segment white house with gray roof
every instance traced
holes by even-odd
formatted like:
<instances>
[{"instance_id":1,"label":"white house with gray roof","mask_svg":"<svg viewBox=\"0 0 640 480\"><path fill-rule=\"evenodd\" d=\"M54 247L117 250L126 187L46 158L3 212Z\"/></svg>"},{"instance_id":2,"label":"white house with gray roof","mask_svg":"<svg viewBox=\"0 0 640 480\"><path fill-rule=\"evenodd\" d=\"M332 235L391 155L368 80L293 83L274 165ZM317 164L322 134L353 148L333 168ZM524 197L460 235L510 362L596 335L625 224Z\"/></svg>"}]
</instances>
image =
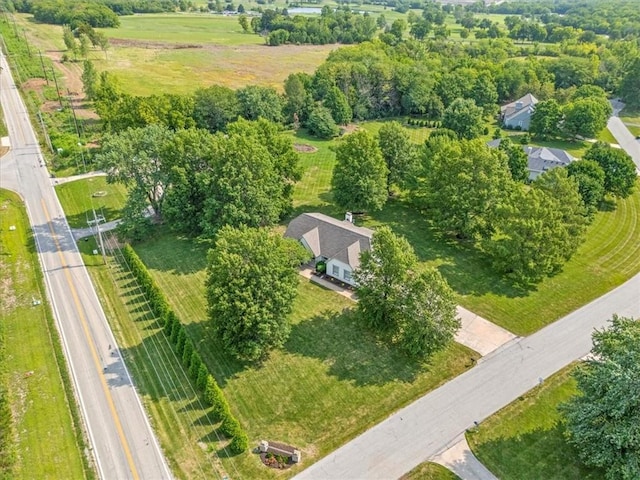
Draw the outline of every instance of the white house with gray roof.
<instances>
[{"instance_id":1,"label":"white house with gray roof","mask_svg":"<svg viewBox=\"0 0 640 480\"><path fill-rule=\"evenodd\" d=\"M296 239L310 252L315 263L322 261L326 262L326 274L350 285L355 285L352 277L353 271L359 267L361 252L370 250L373 231L367 228L356 226L348 220L339 220L320 213L304 213L293 219L289 224L285 233L285 237Z\"/></svg>"},{"instance_id":2,"label":"white house with gray roof","mask_svg":"<svg viewBox=\"0 0 640 480\"><path fill-rule=\"evenodd\" d=\"M565 167L576 159L566 151L555 148L532 146L523 146L523 150L527 155L527 167L529 174L529 180L534 180L543 173L554 168L561 167ZM496 139L486 144L491 147L498 147L502 139Z\"/></svg>"},{"instance_id":3,"label":"white house with gray roof","mask_svg":"<svg viewBox=\"0 0 640 480\"><path fill-rule=\"evenodd\" d=\"M517 100L501 107L501 113L500 117L501 121L505 127L514 129L518 127L522 130L528 130L533 112L538 101L533 95L529 93Z\"/></svg>"}]
</instances>

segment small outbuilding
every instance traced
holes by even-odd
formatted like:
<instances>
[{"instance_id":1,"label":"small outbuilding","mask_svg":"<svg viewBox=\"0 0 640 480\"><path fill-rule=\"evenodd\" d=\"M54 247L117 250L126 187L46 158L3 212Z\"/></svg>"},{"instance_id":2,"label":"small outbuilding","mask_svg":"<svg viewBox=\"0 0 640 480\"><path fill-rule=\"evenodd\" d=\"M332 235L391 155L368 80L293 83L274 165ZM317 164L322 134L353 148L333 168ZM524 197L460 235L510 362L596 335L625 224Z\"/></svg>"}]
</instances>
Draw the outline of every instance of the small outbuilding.
<instances>
[{"instance_id":1,"label":"small outbuilding","mask_svg":"<svg viewBox=\"0 0 640 480\"><path fill-rule=\"evenodd\" d=\"M354 225L351 221L352 217L349 213L345 216L345 220L338 220L332 217L319 213L306 213L298 216L291 221L285 233L285 237L297 239L311 255L313 263L324 262L326 266L326 274L347 284L354 285L355 283L352 277L353 271L360 266L360 254L371 249L372 230Z\"/></svg>"}]
</instances>

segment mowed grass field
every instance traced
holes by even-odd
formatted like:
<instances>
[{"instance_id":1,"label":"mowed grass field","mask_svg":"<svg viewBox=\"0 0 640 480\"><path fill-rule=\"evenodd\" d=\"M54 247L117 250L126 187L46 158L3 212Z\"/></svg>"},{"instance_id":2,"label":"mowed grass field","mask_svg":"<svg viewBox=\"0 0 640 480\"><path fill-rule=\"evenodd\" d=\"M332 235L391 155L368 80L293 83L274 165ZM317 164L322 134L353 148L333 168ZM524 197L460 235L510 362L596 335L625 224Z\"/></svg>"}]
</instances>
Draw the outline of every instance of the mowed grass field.
<instances>
[{"instance_id":1,"label":"mowed grass field","mask_svg":"<svg viewBox=\"0 0 640 480\"><path fill-rule=\"evenodd\" d=\"M57 194L64 209L69 225L73 228L86 228L88 219L93 219L93 210L95 209L96 215L103 215L107 222L120 218L122 208L126 200L127 192L125 187L120 184L108 184L105 175L68 182L56 186Z\"/></svg>"},{"instance_id":2,"label":"mowed grass field","mask_svg":"<svg viewBox=\"0 0 640 480\"><path fill-rule=\"evenodd\" d=\"M576 381L570 375L576 365L571 365L545 380L543 384L535 388L481 423L475 431L467 432L467 440L473 452L492 473L502 480L598 480L604 478L603 472L589 469L580 464L575 449L566 442L560 414L556 408L577 393Z\"/></svg>"},{"instance_id":3,"label":"mowed grass field","mask_svg":"<svg viewBox=\"0 0 640 480\"><path fill-rule=\"evenodd\" d=\"M438 464L429 462L421 464L408 473L403 476L400 480L460 480L458 476L446 468Z\"/></svg>"},{"instance_id":4,"label":"mowed grass field","mask_svg":"<svg viewBox=\"0 0 640 480\"><path fill-rule=\"evenodd\" d=\"M415 211L400 198L390 200L382 210L356 220L360 223L373 228L386 224L410 241L421 261L439 269L457 294L461 305L519 335L527 335L558 319L628 280L640 270L640 181L630 198L608 203L605 210L598 213L587 231L586 240L560 273L539 283L534 289L525 291L514 288L507 280L493 273L490 265L476 251L450 239L441 236L429 223L429 219ZM304 174L294 191L294 214L311 211L319 211L341 218L344 214L332 201L330 184L333 167L335 163L334 141L314 141L300 131L293 135L294 143L310 144L318 149L315 153L300 153ZM429 129L415 128L410 130L413 140L421 142ZM374 132L378 131L382 122L372 122L361 127ZM581 144L560 145L580 150L588 147Z\"/></svg>"},{"instance_id":5,"label":"mowed grass field","mask_svg":"<svg viewBox=\"0 0 640 480\"><path fill-rule=\"evenodd\" d=\"M24 205L15 194L0 189L0 332L2 348L0 362L0 374L7 383L15 434L17 459L14 473L5 478L20 479L73 479L94 478L94 473L85 468L80 440L81 433L75 426L70 408L77 408L68 404L75 401L67 396L62 377L66 367L53 318L48 307L38 261ZM33 306L34 300L42 303Z\"/></svg>"},{"instance_id":6,"label":"mowed grass field","mask_svg":"<svg viewBox=\"0 0 640 480\"><path fill-rule=\"evenodd\" d=\"M273 352L269 359L260 365L241 364L229 358L212 336L211 327L207 318L204 286L207 245L169 235L163 235L134 247L164 292L227 396L233 411L247 430L252 446L262 439L284 442L302 448L306 466L383 419L389 414L470 367L478 355L460 345L453 344L426 363L415 363L377 340L343 310L354 306L351 301L333 292L322 288L301 277L298 295L290 319L293 326L291 335L283 349ZM253 453L222 460L228 471L236 468L243 478L277 478L281 473L264 468ZM288 476L297 472L295 468L284 475Z\"/></svg>"}]
</instances>

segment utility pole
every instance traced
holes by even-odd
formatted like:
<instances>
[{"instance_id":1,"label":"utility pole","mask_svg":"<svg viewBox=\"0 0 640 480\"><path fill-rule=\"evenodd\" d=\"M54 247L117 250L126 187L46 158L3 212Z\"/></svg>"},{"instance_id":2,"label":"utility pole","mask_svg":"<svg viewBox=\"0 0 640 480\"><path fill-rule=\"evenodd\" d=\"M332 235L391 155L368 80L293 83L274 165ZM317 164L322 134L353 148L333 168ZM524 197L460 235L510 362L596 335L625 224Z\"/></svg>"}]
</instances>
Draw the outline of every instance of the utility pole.
<instances>
[{"instance_id":1,"label":"utility pole","mask_svg":"<svg viewBox=\"0 0 640 480\"><path fill-rule=\"evenodd\" d=\"M54 150L44 122L43 119L41 112L38 109L37 114L40 121L43 132L43 133L45 140L47 146L51 152L52 153L54 153Z\"/></svg>"},{"instance_id":2,"label":"utility pole","mask_svg":"<svg viewBox=\"0 0 640 480\"><path fill-rule=\"evenodd\" d=\"M99 245L103 260L103 263L106 264L106 257L105 253L103 240L102 235L102 233L100 229L100 222L97 217L95 210L94 208L93 210L94 220L96 227L99 241Z\"/></svg>"},{"instance_id":3,"label":"utility pole","mask_svg":"<svg viewBox=\"0 0 640 480\"><path fill-rule=\"evenodd\" d=\"M43 73L47 86L49 86L49 82L45 67L43 62L41 50L38 50L39 54L40 62L42 67Z\"/></svg>"},{"instance_id":4,"label":"utility pole","mask_svg":"<svg viewBox=\"0 0 640 480\"><path fill-rule=\"evenodd\" d=\"M52 66L52 74L56 89L56 90L58 97L59 103L61 108L64 108L63 105L56 76L55 73L55 71Z\"/></svg>"}]
</instances>

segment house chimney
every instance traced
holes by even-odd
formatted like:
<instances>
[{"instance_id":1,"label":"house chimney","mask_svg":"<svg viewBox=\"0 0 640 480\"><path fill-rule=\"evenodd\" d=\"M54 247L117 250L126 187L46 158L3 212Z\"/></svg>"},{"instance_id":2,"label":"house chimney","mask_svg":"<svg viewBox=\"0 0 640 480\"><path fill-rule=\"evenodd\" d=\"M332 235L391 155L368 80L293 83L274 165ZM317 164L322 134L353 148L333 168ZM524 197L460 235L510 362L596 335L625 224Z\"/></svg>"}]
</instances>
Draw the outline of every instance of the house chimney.
<instances>
[{"instance_id":1,"label":"house chimney","mask_svg":"<svg viewBox=\"0 0 640 480\"><path fill-rule=\"evenodd\" d=\"M345 221L352 223L353 223L353 217L352 212L346 212L345 215Z\"/></svg>"},{"instance_id":2,"label":"house chimney","mask_svg":"<svg viewBox=\"0 0 640 480\"><path fill-rule=\"evenodd\" d=\"M517 101L515 105L516 110L518 110L522 109L523 105L524 104L520 101Z\"/></svg>"}]
</instances>

